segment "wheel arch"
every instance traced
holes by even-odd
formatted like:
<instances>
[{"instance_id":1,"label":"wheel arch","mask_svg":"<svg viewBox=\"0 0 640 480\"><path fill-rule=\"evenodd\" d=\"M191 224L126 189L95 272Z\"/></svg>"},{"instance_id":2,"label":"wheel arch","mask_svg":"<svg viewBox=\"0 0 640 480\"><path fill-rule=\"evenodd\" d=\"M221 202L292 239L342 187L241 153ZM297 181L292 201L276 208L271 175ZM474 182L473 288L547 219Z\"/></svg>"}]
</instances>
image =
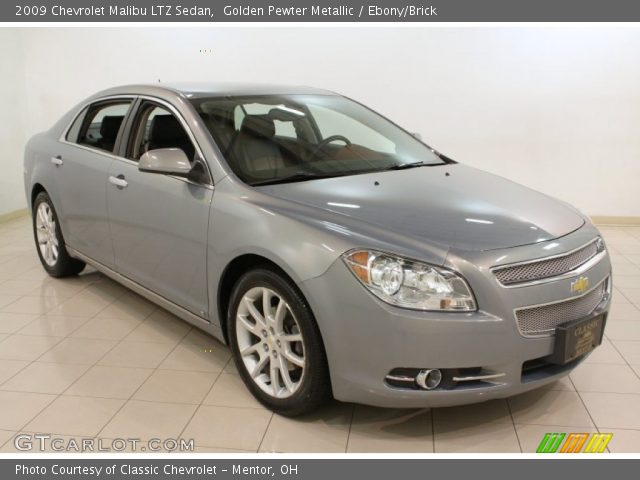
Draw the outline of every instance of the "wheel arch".
<instances>
[{"instance_id":1,"label":"wheel arch","mask_svg":"<svg viewBox=\"0 0 640 480\"><path fill-rule=\"evenodd\" d=\"M49 197L51 203L55 210L58 220L58 226L63 239L67 239L64 234L66 230L66 222L64 213L59 196L56 193L55 185L50 185L46 182L46 178L40 178L39 180L34 180L31 186L30 194L28 198L30 203L28 204L33 216L33 209L37 196L41 193L46 193Z\"/></svg>"},{"instance_id":2,"label":"wheel arch","mask_svg":"<svg viewBox=\"0 0 640 480\"><path fill-rule=\"evenodd\" d=\"M237 256L230 261L223 270L218 283L217 292L217 312L220 325L225 342L229 344L228 332L227 317L231 295L233 288L242 275L251 270L262 267L272 269L290 281L300 294L307 302L317 324L317 318L307 294L296 279L294 275L275 261L263 255L255 253L245 253ZM322 329L318 326L321 337L322 337ZM324 339L322 338L322 343L324 344Z\"/></svg>"},{"instance_id":3,"label":"wheel arch","mask_svg":"<svg viewBox=\"0 0 640 480\"><path fill-rule=\"evenodd\" d=\"M36 198L39 193L43 192L47 192L47 191L41 183L35 183L32 187L31 191L30 200L30 208L33 209L33 206Z\"/></svg>"},{"instance_id":4,"label":"wheel arch","mask_svg":"<svg viewBox=\"0 0 640 480\"><path fill-rule=\"evenodd\" d=\"M225 341L228 344L227 316L231 295L233 288L242 275L253 269L260 267L266 267L276 271L290 280L297 285L294 279L282 268L274 261L264 256L258 254L248 253L237 256L227 264L223 271L218 285L217 298L217 302L218 316Z\"/></svg>"}]
</instances>

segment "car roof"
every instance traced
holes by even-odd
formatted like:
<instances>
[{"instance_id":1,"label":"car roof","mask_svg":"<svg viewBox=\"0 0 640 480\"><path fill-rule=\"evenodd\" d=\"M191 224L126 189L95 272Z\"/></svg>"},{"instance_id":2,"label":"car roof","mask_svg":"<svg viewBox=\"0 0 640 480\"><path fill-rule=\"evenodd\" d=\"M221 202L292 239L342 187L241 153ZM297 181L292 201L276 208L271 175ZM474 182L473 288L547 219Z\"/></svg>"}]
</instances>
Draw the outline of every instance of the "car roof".
<instances>
[{"instance_id":1,"label":"car roof","mask_svg":"<svg viewBox=\"0 0 640 480\"><path fill-rule=\"evenodd\" d=\"M98 93L95 97L111 95L132 95L141 94L162 95L163 92L168 95L178 94L190 98L197 98L219 96L266 95L310 94L335 95L335 93L327 90L304 86L243 83L227 83L209 82L197 83L193 82L175 83L166 83L160 82L156 84L136 84L114 87Z\"/></svg>"}]
</instances>

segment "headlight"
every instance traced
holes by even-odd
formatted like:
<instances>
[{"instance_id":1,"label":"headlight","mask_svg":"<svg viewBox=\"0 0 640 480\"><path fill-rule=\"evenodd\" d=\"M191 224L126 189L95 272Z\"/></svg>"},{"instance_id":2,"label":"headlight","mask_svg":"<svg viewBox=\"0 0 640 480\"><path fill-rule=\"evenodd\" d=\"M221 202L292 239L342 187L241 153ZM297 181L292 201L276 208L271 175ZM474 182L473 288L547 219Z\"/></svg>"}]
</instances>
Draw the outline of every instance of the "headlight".
<instances>
[{"instance_id":1,"label":"headlight","mask_svg":"<svg viewBox=\"0 0 640 480\"><path fill-rule=\"evenodd\" d=\"M442 268L376 251L359 250L346 253L343 257L345 263L364 286L380 299L386 302L400 307L421 310L450 311L476 311L476 303L472 293L465 280L454 272Z\"/></svg>"}]
</instances>

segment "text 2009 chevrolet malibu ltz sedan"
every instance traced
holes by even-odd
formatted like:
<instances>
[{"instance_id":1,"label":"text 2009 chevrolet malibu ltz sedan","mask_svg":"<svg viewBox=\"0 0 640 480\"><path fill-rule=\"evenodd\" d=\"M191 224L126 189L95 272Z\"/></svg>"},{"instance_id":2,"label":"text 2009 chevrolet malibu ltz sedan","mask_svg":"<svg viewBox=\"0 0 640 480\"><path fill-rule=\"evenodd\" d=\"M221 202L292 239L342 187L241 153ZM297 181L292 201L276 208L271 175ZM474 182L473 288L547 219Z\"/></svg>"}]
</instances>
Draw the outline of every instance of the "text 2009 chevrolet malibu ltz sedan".
<instances>
[{"instance_id":1,"label":"text 2009 chevrolet malibu ltz sedan","mask_svg":"<svg viewBox=\"0 0 640 480\"><path fill-rule=\"evenodd\" d=\"M32 211L37 252L46 271L57 278L80 273L86 263L230 345L239 373L254 396L267 407L288 416L315 410L327 397L385 407L418 407L456 405L509 396L547 384L567 374L601 343L611 295L611 266L605 244L591 221L571 206L493 175L456 163L365 106L332 92L307 88L238 85L124 86L101 92L78 105L47 132L32 137L25 152L25 188Z\"/></svg>"}]
</instances>

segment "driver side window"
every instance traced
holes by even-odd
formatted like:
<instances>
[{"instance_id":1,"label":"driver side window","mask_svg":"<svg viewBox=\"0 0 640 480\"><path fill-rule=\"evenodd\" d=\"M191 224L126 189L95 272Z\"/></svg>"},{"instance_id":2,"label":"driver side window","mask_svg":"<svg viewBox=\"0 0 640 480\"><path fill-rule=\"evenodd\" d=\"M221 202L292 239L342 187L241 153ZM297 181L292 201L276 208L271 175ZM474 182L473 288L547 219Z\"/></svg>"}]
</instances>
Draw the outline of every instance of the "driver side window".
<instances>
[{"instance_id":1,"label":"driver side window","mask_svg":"<svg viewBox=\"0 0 640 480\"><path fill-rule=\"evenodd\" d=\"M131 160L138 161L145 152L152 150L166 148L177 148L183 150L189 160L193 162L195 158L195 148L188 134L176 116L164 106L151 102L145 102L141 106L136 117L136 123L131 138L128 156Z\"/></svg>"}]
</instances>

